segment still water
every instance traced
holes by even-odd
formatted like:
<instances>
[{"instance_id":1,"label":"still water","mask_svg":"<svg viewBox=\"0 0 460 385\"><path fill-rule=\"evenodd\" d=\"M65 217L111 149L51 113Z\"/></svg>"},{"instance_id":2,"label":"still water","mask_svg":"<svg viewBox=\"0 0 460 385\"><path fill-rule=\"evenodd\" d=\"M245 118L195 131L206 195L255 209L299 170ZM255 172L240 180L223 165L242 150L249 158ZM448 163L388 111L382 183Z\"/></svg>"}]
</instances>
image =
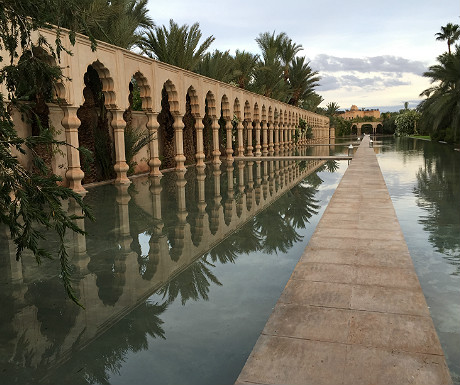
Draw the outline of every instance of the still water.
<instances>
[{"instance_id":1,"label":"still water","mask_svg":"<svg viewBox=\"0 0 460 385\"><path fill-rule=\"evenodd\" d=\"M1 240L0 327L0 356L2 383L91 384L232 384L236 379L347 166L346 162L274 162L240 162L215 168L210 165L203 171L191 168L184 174L169 172L160 180L136 178L130 188L107 185L90 189L84 200L93 207L97 221L82 223L89 235L71 238L74 286L85 308L81 309L66 299L53 262L47 262L38 268L31 256L25 256L19 265L14 259L14 247L4 234ZM317 151L328 151L326 146ZM52 247L52 238L46 241Z\"/></svg>"},{"instance_id":2,"label":"still water","mask_svg":"<svg viewBox=\"0 0 460 385\"><path fill-rule=\"evenodd\" d=\"M460 384L460 153L448 145L409 138L384 139L378 160L394 206L418 276L431 313L432 318L445 354L454 384Z\"/></svg>"},{"instance_id":3,"label":"still water","mask_svg":"<svg viewBox=\"0 0 460 385\"><path fill-rule=\"evenodd\" d=\"M96 222L81 222L89 235L71 237L74 286L86 310L67 301L57 274L58 265L49 260L38 267L30 256L17 263L14 259L14 247L1 229L0 266L0 356L1 383L10 384L232 384L242 368L287 281L347 166L346 162L319 163L251 162L207 168L203 171L191 168L184 174L168 173L160 180L136 177L130 187L101 186L90 189L84 200L94 208ZM459 384L460 342L460 193L459 154L443 145L408 139L384 139L382 145L375 149L423 289L454 380ZM332 152L346 151L345 147L337 146ZM316 151L329 151L328 147L318 147ZM54 245L49 237L48 246Z\"/></svg>"}]
</instances>

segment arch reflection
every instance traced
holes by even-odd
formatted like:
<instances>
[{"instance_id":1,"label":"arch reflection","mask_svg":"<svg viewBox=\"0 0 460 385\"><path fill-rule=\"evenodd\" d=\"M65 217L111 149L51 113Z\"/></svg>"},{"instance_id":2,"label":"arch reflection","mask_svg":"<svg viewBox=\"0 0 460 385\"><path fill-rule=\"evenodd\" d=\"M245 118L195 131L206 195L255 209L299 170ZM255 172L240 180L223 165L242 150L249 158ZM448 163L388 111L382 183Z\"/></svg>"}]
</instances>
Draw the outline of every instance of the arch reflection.
<instances>
[{"instance_id":1,"label":"arch reflection","mask_svg":"<svg viewBox=\"0 0 460 385\"><path fill-rule=\"evenodd\" d=\"M38 269L26 259L18 263L14 259L14 250L3 229L0 268L2 282L8 282L1 294L5 310L0 315L2 346L2 362L8 362L6 371L25 382L31 377L47 382L48 376L72 356L71 365L77 365L86 353L82 351L88 344L100 345L101 359L90 369L86 367L76 374L75 383L108 382L107 373L119 364L127 352L146 349L147 336L167 338L162 325L162 314L176 299L185 304L190 301L207 300L212 286L222 285L212 270L216 263L236 263L240 254L256 251L267 253L286 252L302 237L297 230L306 226L319 207L314 197L321 181L313 172L324 165L318 161L298 163L283 161L226 162L198 168L192 166L185 171L164 172L163 177L136 178L131 185L105 185L90 190L85 199L94 209L96 222L82 222L80 226L87 230L88 236L73 235L69 241L73 246L74 287L86 309L81 309L69 302L60 288L59 278L53 273L53 261L46 261L47 267ZM110 329L118 338L105 341L105 334ZM155 293L161 299L157 302L145 301ZM64 313L64 318L55 317L57 309ZM69 205L69 211L77 209Z\"/></svg>"}]
</instances>

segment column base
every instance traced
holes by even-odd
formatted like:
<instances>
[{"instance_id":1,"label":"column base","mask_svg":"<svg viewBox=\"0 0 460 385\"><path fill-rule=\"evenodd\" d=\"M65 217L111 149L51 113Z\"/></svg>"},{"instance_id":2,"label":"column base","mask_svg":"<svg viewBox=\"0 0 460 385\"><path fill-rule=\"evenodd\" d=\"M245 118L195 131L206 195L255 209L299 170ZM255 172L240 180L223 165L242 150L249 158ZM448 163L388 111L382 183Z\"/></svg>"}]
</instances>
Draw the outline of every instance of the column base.
<instances>
[{"instance_id":1,"label":"column base","mask_svg":"<svg viewBox=\"0 0 460 385\"><path fill-rule=\"evenodd\" d=\"M205 165L204 161L205 157L204 153L197 153L195 157L196 159L196 167L205 167Z\"/></svg>"},{"instance_id":2,"label":"column base","mask_svg":"<svg viewBox=\"0 0 460 385\"><path fill-rule=\"evenodd\" d=\"M176 168L175 166L176 171L186 171L185 165L185 161L186 159L184 155L180 154L178 155L176 155L174 159L175 159L176 163Z\"/></svg>"},{"instance_id":3,"label":"column base","mask_svg":"<svg viewBox=\"0 0 460 385\"><path fill-rule=\"evenodd\" d=\"M86 195L87 191L82 185L81 182L84 176L84 172L78 167L74 167L76 168L70 168L66 171L65 175L68 186L71 189L75 192L83 196Z\"/></svg>"},{"instance_id":4,"label":"column base","mask_svg":"<svg viewBox=\"0 0 460 385\"><path fill-rule=\"evenodd\" d=\"M149 175L153 177L160 177L163 175L159 168L161 165L161 161L158 159L160 158L151 158L148 163L150 168L150 170Z\"/></svg>"},{"instance_id":5,"label":"column base","mask_svg":"<svg viewBox=\"0 0 460 385\"><path fill-rule=\"evenodd\" d=\"M127 175L127 171L129 170L129 167L126 162L119 162L114 165L114 169L117 175L115 180L115 184L129 184L132 182L128 179Z\"/></svg>"}]
</instances>

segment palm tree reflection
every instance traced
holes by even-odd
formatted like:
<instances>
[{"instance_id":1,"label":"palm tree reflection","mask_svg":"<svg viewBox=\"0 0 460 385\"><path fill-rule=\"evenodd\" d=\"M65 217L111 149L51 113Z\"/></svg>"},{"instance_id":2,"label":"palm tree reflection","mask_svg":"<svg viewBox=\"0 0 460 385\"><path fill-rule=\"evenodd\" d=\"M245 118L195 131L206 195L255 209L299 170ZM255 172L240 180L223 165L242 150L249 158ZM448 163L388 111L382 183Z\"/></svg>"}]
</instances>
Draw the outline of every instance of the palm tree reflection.
<instances>
[{"instance_id":1,"label":"palm tree reflection","mask_svg":"<svg viewBox=\"0 0 460 385\"><path fill-rule=\"evenodd\" d=\"M191 265L185 270L167 282L158 292L158 294L163 295L163 298L167 298L167 303L172 303L180 295L182 305L185 305L186 302L191 299L196 301L201 299L208 300L209 289L211 282L219 286L222 285L214 274L211 272L210 267L216 267L205 259L207 258L205 257Z\"/></svg>"},{"instance_id":2,"label":"palm tree reflection","mask_svg":"<svg viewBox=\"0 0 460 385\"><path fill-rule=\"evenodd\" d=\"M458 236L460 229L460 207L457 200L460 195L459 163L457 154L452 151L441 151L432 144L428 143L424 145L425 164L417 173L417 185L414 189L414 193L418 197L417 204L429 214L420 218L419 222L429 234L429 240L437 252L444 254L447 261L456 267L455 275L460 275L460 240Z\"/></svg>"}]
</instances>

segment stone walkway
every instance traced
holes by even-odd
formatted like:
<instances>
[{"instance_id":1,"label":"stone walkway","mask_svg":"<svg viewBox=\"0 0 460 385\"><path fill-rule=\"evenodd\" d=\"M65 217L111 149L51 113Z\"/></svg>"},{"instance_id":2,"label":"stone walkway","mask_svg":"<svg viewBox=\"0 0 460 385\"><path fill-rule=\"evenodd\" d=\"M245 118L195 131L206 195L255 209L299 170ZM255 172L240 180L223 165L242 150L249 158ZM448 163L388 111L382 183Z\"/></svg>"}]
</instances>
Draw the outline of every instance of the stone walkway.
<instances>
[{"instance_id":1,"label":"stone walkway","mask_svg":"<svg viewBox=\"0 0 460 385\"><path fill-rule=\"evenodd\" d=\"M369 147L369 137L366 136L333 196L325 212L263 330L236 383L240 384L385 385L412 384L434 385L450 384L451 380L442 350L405 241L373 149Z\"/></svg>"}]
</instances>

